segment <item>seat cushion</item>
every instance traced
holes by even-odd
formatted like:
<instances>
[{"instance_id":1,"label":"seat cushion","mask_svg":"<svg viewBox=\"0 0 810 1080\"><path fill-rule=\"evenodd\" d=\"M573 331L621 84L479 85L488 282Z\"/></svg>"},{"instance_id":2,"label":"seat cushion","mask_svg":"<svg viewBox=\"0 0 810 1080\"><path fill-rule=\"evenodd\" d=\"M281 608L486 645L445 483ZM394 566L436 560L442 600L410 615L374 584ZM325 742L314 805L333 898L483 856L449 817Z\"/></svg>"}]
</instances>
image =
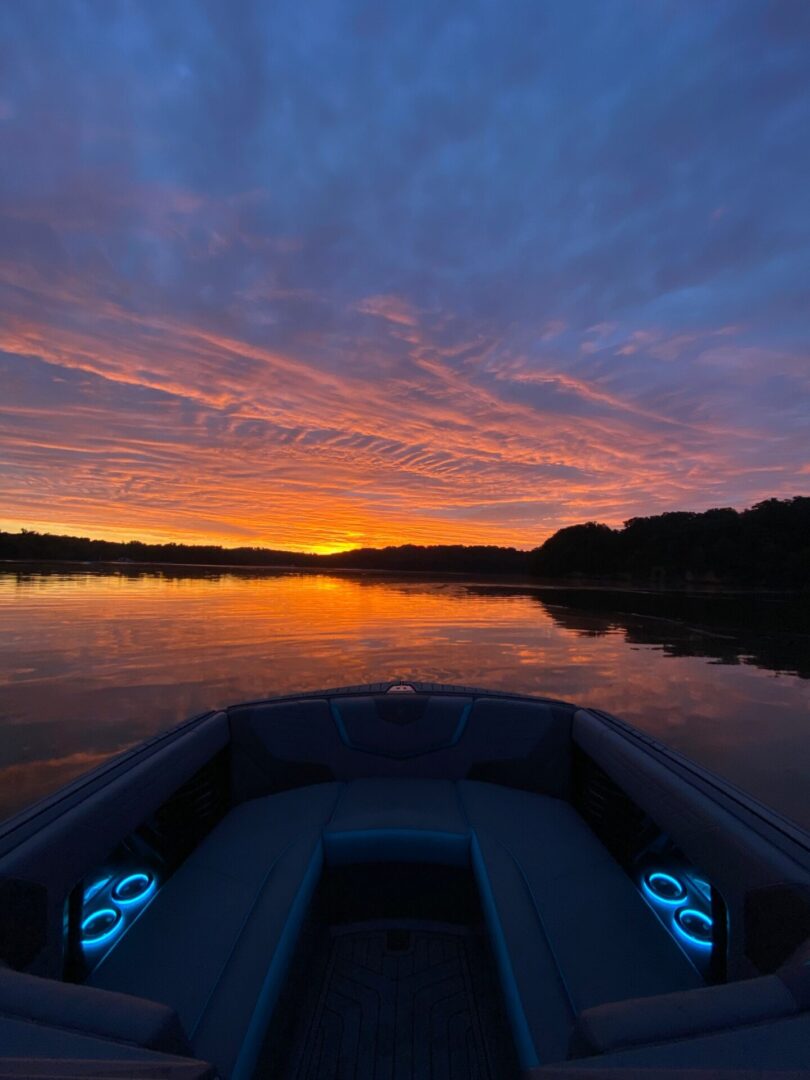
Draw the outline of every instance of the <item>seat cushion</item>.
<instances>
[{"instance_id":1,"label":"seat cushion","mask_svg":"<svg viewBox=\"0 0 810 1080\"><path fill-rule=\"evenodd\" d=\"M393 695L382 694L377 696L349 697L331 700L331 712L342 742L353 749L387 758L402 760L414 758L456 745L463 735L472 706L472 699L468 697L423 695L419 694Z\"/></svg>"},{"instance_id":2,"label":"seat cushion","mask_svg":"<svg viewBox=\"0 0 810 1080\"><path fill-rule=\"evenodd\" d=\"M37 1064L42 1058L55 1062L71 1060L82 1062L89 1061L114 1062L123 1070L122 1062L152 1063L164 1068L154 1076L172 1076L165 1068L174 1063L190 1062L194 1059L148 1049L144 1047L60 1025L52 1025L19 1018L0 1016L0 1076L5 1077L7 1059L25 1059L18 1075L29 1078L35 1076L55 1078L76 1076L75 1072L39 1071ZM97 1077L116 1075L98 1072ZM129 1075L121 1070L119 1077Z\"/></svg>"},{"instance_id":3,"label":"seat cushion","mask_svg":"<svg viewBox=\"0 0 810 1080\"><path fill-rule=\"evenodd\" d=\"M586 1010L578 1018L571 1044L571 1057L584 1057L639 1045L646 1045L698 1037L757 1023L761 1024L794 1015L799 1012L799 1004L778 976L767 975L744 980L644 998L609 1003Z\"/></svg>"},{"instance_id":4,"label":"seat cushion","mask_svg":"<svg viewBox=\"0 0 810 1080\"><path fill-rule=\"evenodd\" d=\"M91 984L164 1003L177 1011L197 1057L212 1061L224 1077L250 1076L325 859L331 863L425 861L465 866L473 863L522 1067L565 1060L575 1019L583 1010L612 1001L691 989L702 984L699 976L647 906L633 884L568 803L555 798L477 781L365 778L346 784L318 784L251 801L235 808L158 892L153 902L91 976Z\"/></svg>"},{"instance_id":5,"label":"seat cushion","mask_svg":"<svg viewBox=\"0 0 810 1080\"><path fill-rule=\"evenodd\" d=\"M189 1054L190 1047L174 1010L156 1002L109 991L36 976L0 967L0 1021L18 1021L45 1028L49 1026L96 1039L107 1039L169 1054Z\"/></svg>"},{"instance_id":6,"label":"seat cushion","mask_svg":"<svg viewBox=\"0 0 810 1080\"><path fill-rule=\"evenodd\" d=\"M420 861L467 865L469 860L470 830L460 806L455 783L442 780L368 778L355 781L346 786L324 834L326 858L331 865L369 861Z\"/></svg>"},{"instance_id":7,"label":"seat cushion","mask_svg":"<svg viewBox=\"0 0 810 1080\"><path fill-rule=\"evenodd\" d=\"M810 1075L810 1013L804 1012L795 1016L741 1026L732 1029L634 1047L571 1061L560 1066L553 1074L560 1079L569 1069L585 1075L586 1069L604 1070L604 1076L621 1077L656 1077L660 1069L673 1078L704 1078L737 1076L751 1080L768 1077L789 1080ZM544 1069L537 1072L537 1080L541 1080Z\"/></svg>"},{"instance_id":8,"label":"seat cushion","mask_svg":"<svg viewBox=\"0 0 810 1080\"><path fill-rule=\"evenodd\" d=\"M321 870L323 853L320 831L335 807L341 784L321 784L251 801L235 808L159 891L153 902L91 976L90 984L163 1002L176 1010L196 1055L215 1064L224 1077L248 1072L286 973L288 962Z\"/></svg>"},{"instance_id":9,"label":"seat cushion","mask_svg":"<svg viewBox=\"0 0 810 1080\"><path fill-rule=\"evenodd\" d=\"M606 1002L694 988L702 984L700 977L642 899L635 886L568 803L550 797L468 780L459 784L459 796L474 830L473 861L523 1067L565 1059L574 1019L583 1009Z\"/></svg>"}]
</instances>

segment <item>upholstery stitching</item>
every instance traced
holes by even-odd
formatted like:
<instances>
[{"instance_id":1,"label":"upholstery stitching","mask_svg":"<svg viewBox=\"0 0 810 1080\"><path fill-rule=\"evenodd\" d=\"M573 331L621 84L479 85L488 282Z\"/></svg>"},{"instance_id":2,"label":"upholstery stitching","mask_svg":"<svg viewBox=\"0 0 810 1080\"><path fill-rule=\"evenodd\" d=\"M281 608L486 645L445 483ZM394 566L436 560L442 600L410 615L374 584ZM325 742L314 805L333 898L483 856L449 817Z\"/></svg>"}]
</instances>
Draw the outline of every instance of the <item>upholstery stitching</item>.
<instances>
[{"instance_id":1,"label":"upholstery stitching","mask_svg":"<svg viewBox=\"0 0 810 1080\"><path fill-rule=\"evenodd\" d=\"M271 864L259 885L255 894L253 902L246 914L233 941L231 948L221 967L210 991L189 1033L189 1038L193 1039L211 1003L212 999L233 956L246 927L258 903L272 874L279 862L293 846L303 838L299 834L284 847ZM322 842L323 825L315 833L315 846ZM333 813L343 793L344 787L337 797L333 806ZM267 970L272 963L272 955Z\"/></svg>"},{"instance_id":2,"label":"upholstery stitching","mask_svg":"<svg viewBox=\"0 0 810 1080\"><path fill-rule=\"evenodd\" d=\"M455 797L461 816L467 827L468 831L473 832L472 825L463 802L460 790L460 783L457 781L453 781L453 788Z\"/></svg>"},{"instance_id":3,"label":"upholstery stitching","mask_svg":"<svg viewBox=\"0 0 810 1080\"><path fill-rule=\"evenodd\" d=\"M234 938L231 948L221 966L211 989L189 1033L189 1038L193 1038L205 1014L240 941L246 927L258 903L273 872L281 859L302 837L296 837L278 854L271 864L258 887L253 900Z\"/></svg>"},{"instance_id":4,"label":"upholstery stitching","mask_svg":"<svg viewBox=\"0 0 810 1080\"><path fill-rule=\"evenodd\" d=\"M253 1007L250 1018L239 1048L231 1075L235 1079L253 1075L256 1067L255 1060L260 1051L256 1044L256 1027L264 1037L268 1021L283 989L283 981L289 968L293 950L297 944L305 914L300 912L299 903L306 896L310 877L314 871L315 880L311 883L310 900L316 888L323 866L323 841L319 838L310 855L306 869L288 909L283 928ZM276 989L275 1000L267 987L272 987L274 968L280 966L282 971L275 981L282 980L282 985ZM289 930L292 922L294 927L297 919L299 924L293 929L296 936L291 947L289 941ZM251 1053L254 1059L251 1065ZM288 951L283 955L286 946ZM270 1005L267 999L270 994ZM256 1019L263 1016L264 1020Z\"/></svg>"},{"instance_id":5,"label":"upholstery stitching","mask_svg":"<svg viewBox=\"0 0 810 1080\"><path fill-rule=\"evenodd\" d=\"M321 835L323 836L331 824L337 812L343 798L350 785L346 782L341 782L341 788L337 795L328 819L321 827Z\"/></svg>"},{"instance_id":6,"label":"upholstery stitching","mask_svg":"<svg viewBox=\"0 0 810 1080\"><path fill-rule=\"evenodd\" d=\"M559 980L567 997L572 1014L572 1020L576 1018L579 1012L570 989L562 971L560 962L552 943L544 920L535 896L522 865L517 857L501 840L496 841L512 859L521 876L529 896L544 938L554 963Z\"/></svg>"}]
</instances>

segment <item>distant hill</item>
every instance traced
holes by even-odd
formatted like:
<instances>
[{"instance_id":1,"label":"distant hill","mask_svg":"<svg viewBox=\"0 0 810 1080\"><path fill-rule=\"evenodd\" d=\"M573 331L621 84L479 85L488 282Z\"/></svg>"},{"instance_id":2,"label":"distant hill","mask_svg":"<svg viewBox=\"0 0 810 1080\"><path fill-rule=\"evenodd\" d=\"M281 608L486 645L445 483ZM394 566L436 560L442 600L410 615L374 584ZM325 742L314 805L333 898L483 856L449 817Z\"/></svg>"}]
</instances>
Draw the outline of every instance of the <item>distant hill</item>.
<instances>
[{"instance_id":1,"label":"distant hill","mask_svg":"<svg viewBox=\"0 0 810 1080\"><path fill-rule=\"evenodd\" d=\"M12 560L152 563L350 569L533 576L548 579L674 584L688 582L810 588L810 496L787 499L769 499L741 512L726 507L701 513L675 512L629 519L620 530L593 522L562 528L531 552L508 547L448 545L367 548L327 555L283 551L257 547L225 548L213 545L147 544L139 541L117 542L24 531L17 533L0 532L0 559Z\"/></svg>"}]
</instances>

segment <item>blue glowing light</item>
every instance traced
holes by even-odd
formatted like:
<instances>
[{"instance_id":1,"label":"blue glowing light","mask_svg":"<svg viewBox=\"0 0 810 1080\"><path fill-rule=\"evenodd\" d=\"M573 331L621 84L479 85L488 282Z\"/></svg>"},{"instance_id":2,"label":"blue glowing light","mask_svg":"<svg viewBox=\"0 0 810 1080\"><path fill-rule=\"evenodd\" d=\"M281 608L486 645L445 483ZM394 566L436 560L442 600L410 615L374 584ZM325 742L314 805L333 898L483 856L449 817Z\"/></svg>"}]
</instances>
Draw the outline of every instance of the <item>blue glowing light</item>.
<instances>
[{"instance_id":1,"label":"blue glowing light","mask_svg":"<svg viewBox=\"0 0 810 1080\"><path fill-rule=\"evenodd\" d=\"M642 880L642 886L647 896L659 903L670 905L680 904L686 897L686 888L680 880L671 875L661 871L645 874Z\"/></svg>"},{"instance_id":2,"label":"blue glowing light","mask_svg":"<svg viewBox=\"0 0 810 1080\"><path fill-rule=\"evenodd\" d=\"M711 901L711 885L705 879L695 875L691 875L692 884L702 893L706 900Z\"/></svg>"},{"instance_id":3,"label":"blue glowing light","mask_svg":"<svg viewBox=\"0 0 810 1080\"><path fill-rule=\"evenodd\" d=\"M713 922L710 916L705 913L693 908L685 907L676 912L673 924L677 932L691 944L705 948L710 948L712 943L712 934Z\"/></svg>"},{"instance_id":4,"label":"blue glowing light","mask_svg":"<svg viewBox=\"0 0 810 1080\"><path fill-rule=\"evenodd\" d=\"M143 902L156 890L156 881L154 875L148 872L137 872L128 875L117 882L112 891L112 897L118 904L129 905Z\"/></svg>"},{"instance_id":5,"label":"blue glowing light","mask_svg":"<svg viewBox=\"0 0 810 1080\"><path fill-rule=\"evenodd\" d=\"M96 881L85 890L83 897L84 903L89 902L110 882L111 878L109 875Z\"/></svg>"},{"instance_id":6,"label":"blue glowing light","mask_svg":"<svg viewBox=\"0 0 810 1080\"><path fill-rule=\"evenodd\" d=\"M84 946L97 946L110 940L120 929L122 922L122 917L120 912L112 908L103 908L94 912L85 918L81 924L82 938Z\"/></svg>"}]
</instances>

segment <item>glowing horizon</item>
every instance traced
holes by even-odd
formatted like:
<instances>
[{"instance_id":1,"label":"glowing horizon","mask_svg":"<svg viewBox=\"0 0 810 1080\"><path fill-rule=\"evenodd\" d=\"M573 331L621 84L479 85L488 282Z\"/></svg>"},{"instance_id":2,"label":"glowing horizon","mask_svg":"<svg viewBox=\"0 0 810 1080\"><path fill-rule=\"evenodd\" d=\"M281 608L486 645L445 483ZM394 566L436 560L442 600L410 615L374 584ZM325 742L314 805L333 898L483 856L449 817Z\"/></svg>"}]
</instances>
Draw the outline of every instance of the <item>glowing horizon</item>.
<instances>
[{"instance_id":1,"label":"glowing horizon","mask_svg":"<svg viewBox=\"0 0 810 1080\"><path fill-rule=\"evenodd\" d=\"M0 210L0 519L4 527L122 539L325 552L408 543L492 544L532 549L562 526L593 519L616 527L631 516L751 503L810 492L810 209L807 197L810 23L798 4L636 5L536 5L508 17L484 1L460 9L319 1L311 21L291 5L189 5L67 8L4 5L0 31L9 43L0 82Z\"/></svg>"}]
</instances>

